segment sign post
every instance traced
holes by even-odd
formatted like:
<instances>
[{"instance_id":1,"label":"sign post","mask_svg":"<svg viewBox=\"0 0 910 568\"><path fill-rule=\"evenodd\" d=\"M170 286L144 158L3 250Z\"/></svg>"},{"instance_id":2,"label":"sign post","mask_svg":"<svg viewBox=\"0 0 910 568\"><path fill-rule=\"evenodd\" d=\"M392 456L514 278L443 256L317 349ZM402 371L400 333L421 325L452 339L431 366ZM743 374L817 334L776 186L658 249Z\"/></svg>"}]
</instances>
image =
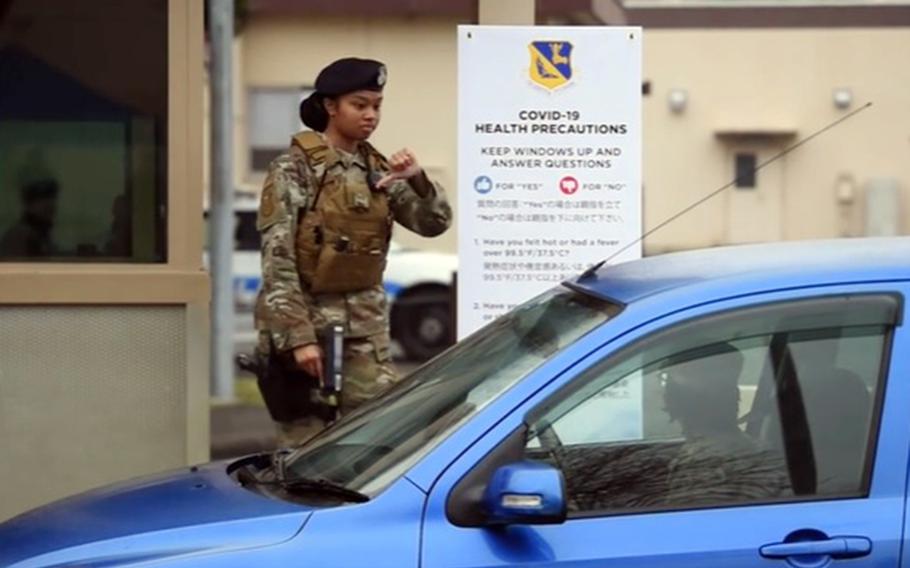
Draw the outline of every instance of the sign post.
<instances>
[{"instance_id":1,"label":"sign post","mask_svg":"<svg viewBox=\"0 0 910 568\"><path fill-rule=\"evenodd\" d=\"M458 30L459 138L458 142L459 242L458 337L464 337L520 303L597 263L641 235L642 227L641 178L641 29L636 27L568 27L460 26ZM624 252L615 263L641 257L640 245Z\"/></svg>"}]
</instances>

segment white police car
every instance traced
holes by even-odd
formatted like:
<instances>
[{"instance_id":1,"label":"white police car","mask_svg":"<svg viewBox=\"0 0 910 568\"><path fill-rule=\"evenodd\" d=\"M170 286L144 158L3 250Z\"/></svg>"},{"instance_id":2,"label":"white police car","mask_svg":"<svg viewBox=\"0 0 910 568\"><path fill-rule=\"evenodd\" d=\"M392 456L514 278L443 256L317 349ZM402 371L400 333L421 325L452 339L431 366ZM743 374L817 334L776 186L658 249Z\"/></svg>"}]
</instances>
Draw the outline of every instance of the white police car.
<instances>
[{"instance_id":1,"label":"white police car","mask_svg":"<svg viewBox=\"0 0 910 568\"><path fill-rule=\"evenodd\" d=\"M392 337L401 347L408 358L418 360L430 358L454 342L454 336L451 295L453 274L457 268L457 256L453 254L423 251L402 246L392 241L384 278L384 286L390 301ZM238 193L234 199L235 220L235 251L233 255L233 286L239 338L249 342L251 319L249 315L253 309L261 282L260 236L256 228L258 200L254 194Z\"/></svg>"}]
</instances>

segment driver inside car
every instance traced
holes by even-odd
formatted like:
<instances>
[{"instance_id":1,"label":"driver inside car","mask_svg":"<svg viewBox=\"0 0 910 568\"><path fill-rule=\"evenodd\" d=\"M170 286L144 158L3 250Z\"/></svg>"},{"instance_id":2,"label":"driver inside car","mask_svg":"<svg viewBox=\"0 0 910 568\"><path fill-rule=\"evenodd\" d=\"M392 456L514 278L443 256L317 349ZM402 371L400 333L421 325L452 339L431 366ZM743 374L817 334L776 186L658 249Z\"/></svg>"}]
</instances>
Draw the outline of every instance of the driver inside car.
<instances>
[{"instance_id":1,"label":"driver inside car","mask_svg":"<svg viewBox=\"0 0 910 568\"><path fill-rule=\"evenodd\" d=\"M740 394L738 382L743 366L743 355L729 343L717 343L673 355L664 362L660 375L664 390L665 409L671 420L678 422L685 440L676 457L669 463L665 503L683 507L698 505L719 505L747 500L769 500L787 494L789 487L786 465L782 455L762 447L757 441L741 430L738 424Z\"/></svg>"}]
</instances>

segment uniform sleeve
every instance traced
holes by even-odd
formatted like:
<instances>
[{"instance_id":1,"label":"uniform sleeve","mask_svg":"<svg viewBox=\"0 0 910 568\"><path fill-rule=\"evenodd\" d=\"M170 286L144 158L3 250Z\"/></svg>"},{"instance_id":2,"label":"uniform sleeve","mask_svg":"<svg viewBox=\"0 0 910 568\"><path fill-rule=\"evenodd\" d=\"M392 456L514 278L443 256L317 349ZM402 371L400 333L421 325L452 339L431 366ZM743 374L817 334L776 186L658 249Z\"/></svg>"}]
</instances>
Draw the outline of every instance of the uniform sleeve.
<instances>
[{"instance_id":1,"label":"uniform sleeve","mask_svg":"<svg viewBox=\"0 0 910 568\"><path fill-rule=\"evenodd\" d=\"M441 234L449 228L452 220L452 211L442 186L430 180L424 173L418 180L410 181L397 181L389 187L389 201L395 221L407 228L425 237L433 237Z\"/></svg>"},{"instance_id":2,"label":"uniform sleeve","mask_svg":"<svg viewBox=\"0 0 910 568\"><path fill-rule=\"evenodd\" d=\"M302 289L296 263L295 238L299 210L306 207L311 193L307 180L298 173L296 166L292 161L278 158L270 166L268 176L263 189L257 220L257 228L261 234L262 290L257 306L257 328L268 330L277 350L282 352L317 341L310 315L307 297Z\"/></svg>"}]
</instances>

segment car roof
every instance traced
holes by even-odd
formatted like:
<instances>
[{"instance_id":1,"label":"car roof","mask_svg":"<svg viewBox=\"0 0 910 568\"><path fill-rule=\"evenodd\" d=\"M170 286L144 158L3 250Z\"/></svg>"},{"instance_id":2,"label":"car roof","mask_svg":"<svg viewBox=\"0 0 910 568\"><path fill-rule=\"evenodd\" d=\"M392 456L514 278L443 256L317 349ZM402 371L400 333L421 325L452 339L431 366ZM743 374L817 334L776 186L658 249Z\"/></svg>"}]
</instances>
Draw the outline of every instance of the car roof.
<instances>
[{"instance_id":1,"label":"car roof","mask_svg":"<svg viewBox=\"0 0 910 568\"><path fill-rule=\"evenodd\" d=\"M603 267L593 274L572 279L569 284L592 294L625 304L674 293L681 293L695 296L708 291L719 292L725 289L741 294L793 287L817 286L844 283L910 279L910 237L888 237L884 238L853 238L775 243L721 247L660 255Z\"/></svg>"}]
</instances>

